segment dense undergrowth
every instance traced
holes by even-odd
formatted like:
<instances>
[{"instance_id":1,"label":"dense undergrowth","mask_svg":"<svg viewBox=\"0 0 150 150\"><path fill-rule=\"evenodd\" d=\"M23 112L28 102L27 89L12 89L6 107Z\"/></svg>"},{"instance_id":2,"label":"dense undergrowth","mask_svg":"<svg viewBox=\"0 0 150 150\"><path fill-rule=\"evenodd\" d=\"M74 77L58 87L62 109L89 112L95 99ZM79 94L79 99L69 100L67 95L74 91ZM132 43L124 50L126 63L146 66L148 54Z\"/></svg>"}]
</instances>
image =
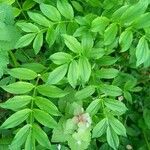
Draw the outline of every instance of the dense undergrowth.
<instances>
[{"instance_id":1,"label":"dense undergrowth","mask_svg":"<svg viewBox=\"0 0 150 150\"><path fill-rule=\"evenodd\" d=\"M75 0L16 0L0 0L0 102L0 150L44 150L48 149L53 150L112 150L150 150L150 52L149 48L150 40L150 13L149 0Z\"/></svg>"}]
</instances>

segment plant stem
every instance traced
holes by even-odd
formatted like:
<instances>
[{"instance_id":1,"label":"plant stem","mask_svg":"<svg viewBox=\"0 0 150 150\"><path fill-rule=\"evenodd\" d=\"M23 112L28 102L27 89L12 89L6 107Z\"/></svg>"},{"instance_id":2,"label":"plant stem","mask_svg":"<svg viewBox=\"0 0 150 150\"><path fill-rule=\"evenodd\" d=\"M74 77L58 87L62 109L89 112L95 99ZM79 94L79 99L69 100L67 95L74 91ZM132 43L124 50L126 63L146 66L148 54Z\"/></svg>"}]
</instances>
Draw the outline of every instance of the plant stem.
<instances>
[{"instance_id":1,"label":"plant stem","mask_svg":"<svg viewBox=\"0 0 150 150\"><path fill-rule=\"evenodd\" d=\"M38 84L40 77L40 75L38 75L35 85L33 93L33 98L31 102L31 106L30 109L33 110L34 106L34 99L36 95L36 88ZM30 116L30 124L33 124L34 120L33 122L33 111Z\"/></svg>"},{"instance_id":2,"label":"plant stem","mask_svg":"<svg viewBox=\"0 0 150 150\"><path fill-rule=\"evenodd\" d=\"M143 131L144 138L147 146L148 150L150 150L150 145L147 138L146 133Z\"/></svg>"},{"instance_id":3,"label":"plant stem","mask_svg":"<svg viewBox=\"0 0 150 150\"><path fill-rule=\"evenodd\" d=\"M27 20L27 18L24 12L23 11L23 10L19 2L17 1L19 0L16 0L16 2L19 7L21 11L21 12L26 20Z\"/></svg>"},{"instance_id":4,"label":"plant stem","mask_svg":"<svg viewBox=\"0 0 150 150\"><path fill-rule=\"evenodd\" d=\"M19 63L17 62L16 58L11 50L9 52L11 58L13 62L15 67L18 67Z\"/></svg>"}]
</instances>

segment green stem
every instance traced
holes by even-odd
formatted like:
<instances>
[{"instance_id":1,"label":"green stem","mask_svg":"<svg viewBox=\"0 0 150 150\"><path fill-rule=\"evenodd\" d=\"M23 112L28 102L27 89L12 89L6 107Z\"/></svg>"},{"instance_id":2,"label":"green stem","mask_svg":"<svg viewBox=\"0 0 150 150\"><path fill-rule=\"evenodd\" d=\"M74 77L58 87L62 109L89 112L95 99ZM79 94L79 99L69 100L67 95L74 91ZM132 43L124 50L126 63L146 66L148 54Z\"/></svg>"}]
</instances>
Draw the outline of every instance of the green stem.
<instances>
[{"instance_id":1,"label":"green stem","mask_svg":"<svg viewBox=\"0 0 150 150\"><path fill-rule=\"evenodd\" d=\"M147 146L148 150L150 150L150 145L147 138L146 133L143 131L144 138Z\"/></svg>"},{"instance_id":2,"label":"green stem","mask_svg":"<svg viewBox=\"0 0 150 150\"><path fill-rule=\"evenodd\" d=\"M33 110L34 106L34 99L36 95L36 90L40 77L40 75L38 75L35 85L33 93L33 100L32 98L30 109ZM30 116L30 124L33 124L34 120L33 115L33 111Z\"/></svg>"},{"instance_id":3,"label":"green stem","mask_svg":"<svg viewBox=\"0 0 150 150\"><path fill-rule=\"evenodd\" d=\"M27 18L19 2L17 1L19 0L16 0L16 2L19 7L21 11L21 12L26 20L27 20Z\"/></svg>"},{"instance_id":4,"label":"green stem","mask_svg":"<svg viewBox=\"0 0 150 150\"><path fill-rule=\"evenodd\" d=\"M16 58L11 50L9 52L11 58L13 62L15 67L18 67L19 64L18 63L16 59Z\"/></svg>"}]
</instances>

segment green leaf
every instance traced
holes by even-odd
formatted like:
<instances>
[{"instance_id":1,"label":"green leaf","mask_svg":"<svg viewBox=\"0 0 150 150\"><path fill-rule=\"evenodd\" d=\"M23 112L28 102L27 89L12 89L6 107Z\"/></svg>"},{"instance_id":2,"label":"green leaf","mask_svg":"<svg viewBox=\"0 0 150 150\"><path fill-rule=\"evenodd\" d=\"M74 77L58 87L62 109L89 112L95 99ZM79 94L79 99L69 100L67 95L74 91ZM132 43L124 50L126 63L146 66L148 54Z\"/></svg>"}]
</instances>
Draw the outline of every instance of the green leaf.
<instances>
[{"instance_id":1,"label":"green leaf","mask_svg":"<svg viewBox=\"0 0 150 150\"><path fill-rule=\"evenodd\" d=\"M49 149L50 149L51 145L49 141L48 136L46 134L38 125L34 124L33 127L33 135L36 140L37 140L40 145Z\"/></svg>"},{"instance_id":2,"label":"green leaf","mask_svg":"<svg viewBox=\"0 0 150 150\"><path fill-rule=\"evenodd\" d=\"M94 44L93 38L91 33L87 33L82 35L82 39L81 43L83 50L83 55L88 56L89 55Z\"/></svg>"},{"instance_id":3,"label":"green leaf","mask_svg":"<svg viewBox=\"0 0 150 150\"><path fill-rule=\"evenodd\" d=\"M135 28L139 29L143 28L147 28L150 27L150 13L146 13L144 14L143 14L136 19L133 23L132 26Z\"/></svg>"},{"instance_id":4,"label":"green leaf","mask_svg":"<svg viewBox=\"0 0 150 150\"><path fill-rule=\"evenodd\" d=\"M108 25L109 23L109 19L103 16L102 17L98 17L93 20L91 26L91 31L94 32L100 32L98 33L103 34L105 29Z\"/></svg>"},{"instance_id":5,"label":"green leaf","mask_svg":"<svg viewBox=\"0 0 150 150\"><path fill-rule=\"evenodd\" d=\"M39 32L39 28L35 25L31 23L22 22L18 22L17 25L18 26L25 32L32 32L36 33Z\"/></svg>"},{"instance_id":6,"label":"green leaf","mask_svg":"<svg viewBox=\"0 0 150 150\"><path fill-rule=\"evenodd\" d=\"M92 48L92 50L90 52L89 57L91 57L93 59L98 59L103 57L105 53L105 49L101 48Z\"/></svg>"},{"instance_id":7,"label":"green leaf","mask_svg":"<svg viewBox=\"0 0 150 150\"><path fill-rule=\"evenodd\" d=\"M143 114L144 120L148 128L150 129L150 120L149 122L150 118L150 109L145 108Z\"/></svg>"},{"instance_id":8,"label":"green leaf","mask_svg":"<svg viewBox=\"0 0 150 150\"><path fill-rule=\"evenodd\" d=\"M131 96L130 92L126 91L122 92L124 93L124 96L127 101L131 104L133 103L132 100L132 94Z\"/></svg>"},{"instance_id":9,"label":"green leaf","mask_svg":"<svg viewBox=\"0 0 150 150\"><path fill-rule=\"evenodd\" d=\"M68 35L64 34L66 35L63 35L63 37L65 41L66 46L72 51L75 53L81 53L82 49L82 47L80 43L79 43L77 39L72 36Z\"/></svg>"},{"instance_id":10,"label":"green leaf","mask_svg":"<svg viewBox=\"0 0 150 150\"><path fill-rule=\"evenodd\" d=\"M116 23L113 23L109 25L106 29L104 33L104 43L105 45L109 45L113 43L116 37L118 31L118 27Z\"/></svg>"},{"instance_id":11,"label":"green leaf","mask_svg":"<svg viewBox=\"0 0 150 150\"><path fill-rule=\"evenodd\" d=\"M83 8L79 2L75 1L71 1L72 4L75 9L80 12L83 12Z\"/></svg>"},{"instance_id":12,"label":"green leaf","mask_svg":"<svg viewBox=\"0 0 150 150\"><path fill-rule=\"evenodd\" d=\"M129 30L125 30L125 31L121 33L119 40L119 42L121 46L121 52L123 52L127 51L130 47L132 43L133 39L133 35L132 31L128 29Z\"/></svg>"},{"instance_id":13,"label":"green leaf","mask_svg":"<svg viewBox=\"0 0 150 150\"><path fill-rule=\"evenodd\" d=\"M138 66L145 62L149 57L149 48L147 40L146 41L145 36L144 36L142 37L141 37L136 48L136 57L137 59L136 66Z\"/></svg>"},{"instance_id":14,"label":"green leaf","mask_svg":"<svg viewBox=\"0 0 150 150\"><path fill-rule=\"evenodd\" d=\"M60 114L61 114L57 108L50 100L43 97L36 97L35 100L35 104L42 110L52 115L56 116L60 116Z\"/></svg>"},{"instance_id":15,"label":"green leaf","mask_svg":"<svg viewBox=\"0 0 150 150\"><path fill-rule=\"evenodd\" d=\"M53 45L57 37L56 30L55 31L53 27L49 27L46 33L46 40L50 48L52 45Z\"/></svg>"},{"instance_id":16,"label":"green leaf","mask_svg":"<svg viewBox=\"0 0 150 150\"><path fill-rule=\"evenodd\" d=\"M136 86L137 82L137 79L133 78L134 79L130 79L125 83L124 88L124 89L128 91L132 91L132 89Z\"/></svg>"},{"instance_id":17,"label":"green leaf","mask_svg":"<svg viewBox=\"0 0 150 150\"><path fill-rule=\"evenodd\" d=\"M110 146L111 147L115 150L117 150L119 145L119 139L116 133L114 132L112 128L108 126L107 129L107 141Z\"/></svg>"},{"instance_id":18,"label":"green leaf","mask_svg":"<svg viewBox=\"0 0 150 150\"><path fill-rule=\"evenodd\" d=\"M124 103L121 102L116 100L105 98L104 105L105 103L106 107L113 111L118 112L118 116L120 113L120 115L126 112L127 110L127 108Z\"/></svg>"},{"instance_id":19,"label":"green leaf","mask_svg":"<svg viewBox=\"0 0 150 150\"><path fill-rule=\"evenodd\" d=\"M93 86L89 86L85 87L85 88L81 90L76 92L75 96L78 100L82 100L87 98L92 95L95 91L95 87Z\"/></svg>"},{"instance_id":20,"label":"green leaf","mask_svg":"<svg viewBox=\"0 0 150 150\"><path fill-rule=\"evenodd\" d=\"M100 99L96 99L95 101L94 99L86 109L86 113L87 112L91 115L89 116L94 116L98 111L100 108Z\"/></svg>"},{"instance_id":21,"label":"green leaf","mask_svg":"<svg viewBox=\"0 0 150 150\"><path fill-rule=\"evenodd\" d=\"M149 0L145 0L144 2L140 0L137 4L130 6L123 14L120 19L123 24L127 24L127 25L131 23L132 22L142 14L144 13L144 12L147 8L149 2L147 1Z\"/></svg>"},{"instance_id":22,"label":"green leaf","mask_svg":"<svg viewBox=\"0 0 150 150\"><path fill-rule=\"evenodd\" d=\"M53 21L60 21L61 20L61 16L59 12L54 6L50 5L49 5L42 3L40 6L40 8L43 14L47 17Z\"/></svg>"},{"instance_id":23,"label":"green leaf","mask_svg":"<svg viewBox=\"0 0 150 150\"><path fill-rule=\"evenodd\" d=\"M51 22L44 17L44 16L38 13L32 12L28 12L29 17L36 23L42 26L46 27L50 27L51 26Z\"/></svg>"},{"instance_id":24,"label":"green leaf","mask_svg":"<svg viewBox=\"0 0 150 150\"><path fill-rule=\"evenodd\" d=\"M74 12L72 7L68 2L67 0L58 0L57 3L57 7L61 14L66 18L71 20L71 18L72 20L74 16Z\"/></svg>"},{"instance_id":25,"label":"green leaf","mask_svg":"<svg viewBox=\"0 0 150 150\"><path fill-rule=\"evenodd\" d=\"M50 73L48 79L47 84L56 84L63 79L67 72L68 66L69 65L66 64L62 65L56 68L51 72Z\"/></svg>"},{"instance_id":26,"label":"green leaf","mask_svg":"<svg viewBox=\"0 0 150 150\"><path fill-rule=\"evenodd\" d=\"M40 94L48 97L57 98L63 97L69 93L65 91L64 91L59 88L55 86L49 85L39 85L37 88L37 89Z\"/></svg>"},{"instance_id":27,"label":"green leaf","mask_svg":"<svg viewBox=\"0 0 150 150\"><path fill-rule=\"evenodd\" d=\"M58 124L56 122L48 113L38 109L35 109L33 110L34 114L34 118L40 123L45 126L49 128L53 128Z\"/></svg>"},{"instance_id":28,"label":"green leaf","mask_svg":"<svg viewBox=\"0 0 150 150\"><path fill-rule=\"evenodd\" d=\"M32 80L36 78L37 77L37 73L32 70L25 68L12 68L14 69L10 69L8 72L11 76L18 79L27 80Z\"/></svg>"},{"instance_id":29,"label":"green leaf","mask_svg":"<svg viewBox=\"0 0 150 150\"><path fill-rule=\"evenodd\" d=\"M106 132L108 124L107 118L102 119L99 123L97 123L93 130L92 135L93 138L97 138L100 137Z\"/></svg>"},{"instance_id":30,"label":"green leaf","mask_svg":"<svg viewBox=\"0 0 150 150\"><path fill-rule=\"evenodd\" d=\"M46 67L39 63L35 63L37 62L33 63L35 62L31 63L25 63L21 65L23 68L27 68L34 71L38 73L40 73L46 69Z\"/></svg>"},{"instance_id":31,"label":"green leaf","mask_svg":"<svg viewBox=\"0 0 150 150\"><path fill-rule=\"evenodd\" d=\"M34 7L36 3L35 2L30 0L26 0L26 2L25 0L22 6L23 10L28 10Z\"/></svg>"},{"instance_id":32,"label":"green leaf","mask_svg":"<svg viewBox=\"0 0 150 150\"><path fill-rule=\"evenodd\" d=\"M31 129L27 137L25 144L25 150L32 150L33 148L32 149L33 145L32 141L33 142L32 132Z\"/></svg>"},{"instance_id":33,"label":"green leaf","mask_svg":"<svg viewBox=\"0 0 150 150\"><path fill-rule=\"evenodd\" d=\"M2 86L2 88L6 91L10 93L17 94L24 94L31 91L34 87L34 85L30 83L26 82L18 81L18 82L10 84L6 86Z\"/></svg>"},{"instance_id":34,"label":"green leaf","mask_svg":"<svg viewBox=\"0 0 150 150\"><path fill-rule=\"evenodd\" d=\"M117 119L113 117L112 117L108 119L108 121L110 125L115 132L116 133L119 135L126 136L124 137L128 136L126 134L126 130L123 124Z\"/></svg>"},{"instance_id":35,"label":"green leaf","mask_svg":"<svg viewBox=\"0 0 150 150\"><path fill-rule=\"evenodd\" d=\"M18 49L16 48L21 48L27 46L32 42L35 37L35 33L31 33L27 34L21 37L17 42L15 48Z\"/></svg>"},{"instance_id":36,"label":"green leaf","mask_svg":"<svg viewBox=\"0 0 150 150\"><path fill-rule=\"evenodd\" d=\"M78 69L78 65L76 61L74 60L70 63L69 68L67 78L70 85L74 88L76 87L78 80L79 73Z\"/></svg>"},{"instance_id":37,"label":"green leaf","mask_svg":"<svg viewBox=\"0 0 150 150\"><path fill-rule=\"evenodd\" d=\"M85 57L80 57L79 60L78 64L79 62L78 66L79 64L79 76L82 82L84 83L88 81L91 75L91 64L90 64L88 59Z\"/></svg>"},{"instance_id":38,"label":"green leaf","mask_svg":"<svg viewBox=\"0 0 150 150\"><path fill-rule=\"evenodd\" d=\"M72 60L72 56L70 54L63 52L56 52L58 53L54 53L54 54L50 56L50 58L53 62L54 63L58 65L59 65L63 64L68 63Z\"/></svg>"},{"instance_id":39,"label":"green leaf","mask_svg":"<svg viewBox=\"0 0 150 150\"><path fill-rule=\"evenodd\" d=\"M108 66L114 64L116 61L117 63L118 58L113 57L109 56L103 56L103 57L98 60L100 61L98 61L100 66Z\"/></svg>"},{"instance_id":40,"label":"green leaf","mask_svg":"<svg viewBox=\"0 0 150 150\"><path fill-rule=\"evenodd\" d=\"M100 89L102 93L104 93L109 96L120 96L122 94L122 90L118 87L113 85L104 84L100 84L102 85L99 85L99 89Z\"/></svg>"},{"instance_id":41,"label":"green leaf","mask_svg":"<svg viewBox=\"0 0 150 150\"><path fill-rule=\"evenodd\" d=\"M129 7L129 5L125 5L121 7L118 8L120 9L118 9L112 14L112 18L110 18L114 21L119 22L120 20L120 18Z\"/></svg>"},{"instance_id":42,"label":"green leaf","mask_svg":"<svg viewBox=\"0 0 150 150\"><path fill-rule=\"evenodd\" d=\"M114 78L118 75L119 71L117 69L111 68L107 68L109 69L102 68L102 69L96 72L97 77L99 78L110 79Z\"/></svg>"},{"instance_id":43,"label":"green leaf","mask_svg":"<svg viewBox=\"0 0 150 150\"><path fill-rule=\"evenodd\" d=\"M32 97L27 95L24 95L20 96L14 96L14 97L9 99L4 103L0 103L0 107L7 109L6 108L8 109L15 110L16 110L20 109L24 107L30 103L32 99Z\"/></svg>"},{"instance_id":44,"label":"green leaf","mask_svg":"<svg viewBox=\"0 0 150 150\"><path fill-rule=\"evenodd\" d=\"M27 119L29 115L32 110L28 109L24 109L22 110L21 110L17 112L12 115L2 124L1 128L2 128L6 129L15 127L22 123L23 121Z\"/></svg>"},{"instance_id":45,"label":"green leaf","mask_svg":"<svg viewBox=\"0 0 150 150\"><path fill-rule=\"evenodd\" d=\"M43 32L42 34L41 32L37 34L33 42L33 47L35 54L38 54L43 44Z\"/></svg>"},{"instance_id":46,"label":"green leaf","mask_svg":"<svg viewBox=\"0 0 150 150\"><path fill-rule=\"evenodd\" d=\"M14 138L10 146L11 147L13 148L15 145L20 147L22 144L23 146L23 144L26 140L30 130L31 126L32 125L28 124L24 126L17 132L17 133Z\"/></svg>"}]
</instances>

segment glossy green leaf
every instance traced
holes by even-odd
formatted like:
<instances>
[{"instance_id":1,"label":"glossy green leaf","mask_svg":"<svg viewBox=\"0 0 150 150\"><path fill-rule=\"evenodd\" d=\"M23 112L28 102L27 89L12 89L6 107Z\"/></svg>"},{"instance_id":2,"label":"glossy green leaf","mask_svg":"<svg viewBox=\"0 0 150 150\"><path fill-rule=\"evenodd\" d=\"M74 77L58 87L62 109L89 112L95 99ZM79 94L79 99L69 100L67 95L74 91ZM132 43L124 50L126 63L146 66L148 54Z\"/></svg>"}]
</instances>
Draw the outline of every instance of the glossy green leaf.
<instances>
[{"instance_id":1,"label":"glossy green leaf","mask_svg":"<svg viewBox=\"0 0 150 150\"><path fill-rule=\"evenodd\" d=\"M24 126L17 132L17 133L14 138L10 146L10 147L14 148L12 147L16 145L19 146L23 145L24 141L25 142L30 130L31 126L32 125L28 124Z\"/></svg>"},{"instance_id":2,"label":"glossy green leaf","mask_svg":"<svg viewBox=\"0 0 150 150\"><path fill-rule=\"evenodd\" d=\"M74 16L74 12L72 7L68 2L67 0L58 0L57 3L57 7L61 14L66 18L71 20L71 18L72 20Z\"/></svg>"},{"instance_id":3,"label":"glossy green leaf","mask_svg":"<svg viewBox=\"0 0 150 150\"><path fill-rule=\"evenodd\" d=\"M121 36L120 34L119 42L121 46L121 52L123 52L127 51L130 47L132 43L133 39L133 35L132 31L128 30L124 30L126 31L122 32Z\"/></svg>"},{"instance_id":4,"label":"glossy green leaf","mask_svg":"<svg viewBox=\"0 0 150 150\"><path fill-rule=\"evenodd\" d=\"M70 85L74 88L76 87L78 81L79 73L78 68L78 64L74 59L70 64L69 66L67 78Z\"/></svg>"},{"instance_id":5,"label":"glossy green leaf","mask_svg":"<svg viewBox=\"0 0 150 150\"><path fill-rule=\"evenodd\" d=\"M137 18L143 13L144 13L144 12L147 8L149 2L147 1L149 0L145 0L144 2L140 0L139 2L134 5L130 6L123 14L120 19L121 19L121 22L127 24L131 23L132 22Z\"/></svg>"},{"instance_id":6,"label":"glossy green leaf","mask_svg":"<svg viewBox=\"0 0 150 150\"><path fill-rule=\"evenodd\" d=\"M26 2L25 0L22 6L23 10L28 10L34 7L36 3L35 2L30 0L26 0Z\"/></svg>"},{"instance_id":7,"label":"glossy green leaf","mask_svg":"<svg viewBox=\"0 0 150 150\"><path fill-rule=\"evenodd\" d=\"M21 48L27 46L32 42L35 37L35 33L31 33L27 34L21 37L17 42L15 48Z\"/></svg>"},{"instance_id":8,"label":"glossy green leaf","mask_svg":"<svg viewBox=\"0 0 150 150\"><path fill-rule=\"evenodd\" d=\"M83 48L83 53L85 56L89 56L88 55L91 51L92 48L94 44L93 38L91 33L87 33L82 35L82 39L81 44Z\"/></svg>"},{"instance_id":9,"label":"glossy green leaf","mask_svg":"<svg viewBox=\"0 0 150 150\"><path fill-rule=\"evenodd\" d=\"M107 141L110 146L115 150L117 150L119 145L119 139L117 135L112 128L108 126L107 129Z\"/></svg>"},{"instance_id":10,"label":"glossy green leaf","mask_svg":"<svg viewBox=\"0 0 150 150\"><path fill-rule=\"evenodd\" d=\"M12 128L17 126L27 119L29 115L32 110L30 109L25 109L21 110L17 112L12 115L2 124L1 128L8 129L8 128Z\"/></svg>"},{"instance_id":11,"label":"glossy green leaf","mask_svg":"<svg viewBox=\"0 0 150 150\"><path fill-rule=\"evenodd\" d=\"M117 24L113 23L109 25L106 29L104 33L104 43L105 45L109 45L113 43L116 37L118 31L118 27Z\"/></svg>"},{"instance_id":12,"label":"glossy green leaf","mask_svg":"<svg viewBox=\"0 0 150 150\"><path fill-rule=\"evenodd\" d=\"M119 87L112 85L103 84L99 86L99 88L101 91L102 92L107 95L112 96L120 96L122 93L122 91Z\"/></svg>"},{"instance_id":13,"label":"glossy green leaf","mask_svg":"<svg viewBox=\"0 0 150 150\"><path fill-rule=\"evenodd\" d=\"M116 69L112 68L108 68L108 69L103 68L101 69L96 72L97 77L99 78L110 79L114 78L118 75L119 71Z\"/></svg>"},{"instance_id":14,"label":"glossy green leaf","mask_svg":"<svg viewBox=\"0 0 150 150\"><path fill-rule=\"evenodd\" d=\"M14 69L10 69L8 72L11 76L18 79L27 80L32 80L36 78L37 77L37 73L32 70L25 68L12 68Z\"/></svg>"},{"instance_id":15,"label":"glossy green leaf","mask_svg":"<svg viewBox=\"0 0 150 150\"><path fill-rule=\"evenodd\" d=\"M94 116L98 111L100 108L100 99L96 99L95 101L94 99L86 109L86 113L87 112L91 115L89 116Z\"/></svg>"},{"instance_id":16,"label":"glossy green leaf","mask_svg":"<svg viewBox=\"0 0 150 150\"><path fill-rule=\"evenodd\" d=\"M109 23L109 19L105 17L101 16L103 17L99 17L95 18L92 22L91 29L92 32L100 32L98 33L103 34L105 29L108 25Z\"/></svg>"},{"instance_id":17,"label":"glossy green leaf","mask_svg":"<svg viewBox=\"0 0 150 150\"><path fill-rule=\"evenodd\" d=\"M79 60L78 64L79 66L79 76L82 82L84 83L88 81L91 75L91 64L90 64L88 59L85 57L80 57Z\"/></svg>"},{"instance_id":18,"label":"glossy green leaf","mask_svg":"<svg viewBox=\"0 0 150 150\"><path fill-rule=\"evenodd\" d=\"M76 92L75 96L78 100L82 100L87 98L92 95L95 91L95 87L93 86L89 86L85 87L85 88L81 90Z\"/></svg>"},{"instance_id":19,"label":"glossy green leaf","mask_svg":"<svg viewBox=\"0 0 150 150\"><path fill-rule=\"evenodd\" d=\"M60 13L59 12L54 6L42 3L40 6L40 8L43 14L47 17L53 21L60 21L61 19Z\"/></svg>"},{"instance_id":20,"label":"glossy green leaf","mask_svg":"<svg viewBox=\"0 0 150 150\"><path fill-rule=\"evenodd\" d=\"M35 109L33 110L34 114L34 118L40 123L45 126L49 128L53 128L58 124L56 122L48 113L38 109Z\"/></svg>"},{"instance_id":21,"label":"glossy green leaf","mask_svg":"<svg viewBox=\"0 0 150 150\"><path fill-rule=\"evenodd\" d=\"M49 27L46 33L46 40L50 48L52 45L53 45L57 37L56 30L55 31L53 27Z\"/></svg>"},{"instance_id":22,"label":"glossy green leaf","mask_svg":"<svg viewBox=\"0 0 150 150\"><path fill-rule=\"evenodd\" d=\"M34 87L34 85L30 83L26 82L18 81L18 82L10 84L6 86L2 86L2 88L6 91L10 93L17 94L24 94L31 91Z\"/></svg>"},{"instance_id":23,"label":"glossy green leaf","mask_svg":"<svg viewBox=\"0 0 150 150\"><path fill-rule=\"evenodd\" d=\"M31 23L22 22L18 22L17 25L18 26L25 32L33 32L37 33L39 30L39 28L35 25Z\"/></svg>"},{"instance_id":24,"label":"glossy green leaf","mask_svg":"<svg viewBox=\"0 0 150 150\"><path fill-rule=\"evenodd\" d=\"M38 54L43 44L43 32L42 34L41 32L37 34L33 42L33 47L35 54Z\"/></svg>"},{"instance_id":25,"label":"glossy green leaf","mask_svg":"<svg viewBox=\"0 0 150 150\"><path fill-rule=\"evenodd\" d=\"M138 29L150 27L150 13L146 13L144 14L139 17L133 22L132 26Z\"/></svg>"},{"instance_id":26,"label":"glossy green leaf","mask_svg":"<svg viewBox=\"0 0 150 150\"><path fill-rule=\"evenodd\" d=\"M9 99L5 102L4 103L0 103L0 107L7 109L6 108L8 109L15 110L16 110L20 109L24 107L30 103L32 99L32 97L27 95L23 95L21 96L14 96L14 97Z\"/></svg>"},{"instance_id":27,"label":"glossy green leaf","mask_svg":"<svg viewBox=\"0 0 150 150\"><path fill-rule=\"evenodd\" d=\"M80 3L76 1L72 1L72 4L75 9L80 12L83 12L83 8L81 4Z\"/></svg>"},{"instance_id":28,"label":"glossy green leaf","mask_svg":"<svg viewBox=\"0 0 150 150\"><path fill-rule=\"evenodd\" d=\"M36 97L35 100L35 104L42 110L52 115L56 116L60 116L60 113L58 109L50 100L43 97Z\"/></svg>"},{"instance_id":29,"label":"glossy green leaf","mask_svg":"<svg viewBox=\"0 0 150 150\"><path fill-rule=\"evenodd\" d=\"M37 88L37 89L40 94L48 97L57 98L63 97L69 93L65 91L64 91L61 89L55 86L49 85L39 85Z\"/></svg>"},{"instance_id":30,"label":"glossy green leaf","mask_svg":"<svg viewBox=\"0 0 150 150\"><path fill-rule=\"evenodd\" d=\"M126 100L131 104L132 104L132 95L129 93L131 92L125 91L123 93Z\"/></svg>"},{"instance_id":31,"label":"glossy green leaf","mask_svg":"<svg viewBox=\"0 0 150 150\"><path fill-rule=\"evenodd\" d=\"M33 142L32 144L33 141L32 132L31 129L27 137L25 144L25 150L32 150L33 148Z\"/></svg>"},{"instance_id":32,"label":"glossy green leaf","mask_svg":"<svg viewBox=\"0 0 150 150\"><path fill-rule=\"evenodd\" d=\"M99 123L97 123L93 130L92 137L95 138L101 137L106 131L107 129L108 123L107 118L102 119Z\"/></svg>"},{"instance_id":33,"label":"glossy green leaf","mask_svg":"<svg viewBox=\"0 0 150 150\"><path fill-rule=\"evenodd\" d=\"M70 54L63 52L56 52L58 53L54 53L54 54L50 56L50 58L53 62L54 63L58 65L65 64L63 63L68 63L72 60L72 56Z\"/></svg>"},{"instance_id":34,"label":"glossy green leaf","mask_svg":"<svg viewBox=\"0 0 150 150\"><path fill-rule=\"evenodd\" d=\"M127 110L127 108L124 103L116 100L111 99L107 99L107 97L104 102L104 103L106 106L108 108L113 111L119 112L118 113L119 116L119 113L122 114L126 112Z\"/></svg>"},{"instance_id":35,"label":"glossy green leaf","mask_svg":"<svg viewBox=\"0 0 150 150\"><path fill-rule=\"evenodd\" d=\"M34 137L41 146L42 144L42 146L47 148L50 149L51 145L49 141L48 137L44 131L36 124L34 124L32 130L33 128L33 135Z\"/></svg>"},{"instance_id":36,"label":"glossy green leaf","mask_svg":"<svg viewBox=\"0 0 150 150\"><path fill-rule=\"evenodd\" d=\"M126 130L123 124L117 119L113 117L109 119L109 123L112 128L115 132L116 133L119 135L125 136L126 138Z\"/></svg>"},{"instance_id":37,"label":"glossy green leaf","mask_svg":"<svg viewBox=\"0 0 150 150\"><path fill-rule=\"evenodd\" d=\"M65 64L63 65L62 65L56 68L51 72L49 74L47 84L56 84L63 79L67 72L68 66L69 65Z\"/></svg>"},{"instance_id":38,"label":"glossy green leaf","mask_svg":"<svg viewBox=\"0 0 150 150\"><path fill-rule=\"evenodd\" d=\"M93 59L98 59L103 57L105 53L105 50L102 48L92 48L92 50L90 52L89 57L91 57Z\"/></svg>"},{"instance_id":39,"label":"glossy green leaf","mask_svg":"<svg viewBox=\"0 0 150 150\"><path fill-rule=\"evenodd\" d=\"M28 12L29 17L36 23L42 26L46 27L50 27L51 26L51 22L42 15L38 13L32 12Z\"/></svg>"},{"instance_id":40,"label":"glossy green leaf","mask_svg":"<svg viewBox=\"0 0 150 150\"><path fill-rule=\"evenodd\" d=\"M141 37L136 48L136 56L137 60L136 65L138 66L145 62L147 60L149 56L149 48L148 43L144 36L142 37Z\"/></svg>"},{"instance_id":41,"label":"glossy green leaf","mask_svg":"<svg viewBox=\"0 0 150 150\"><path fill-rule=\"evenodd\" d=\"M63 37L65 41L66 46L72 51L75 53L81 53L82 49L82 47L80 43L79 43L77 39L72 36L68 35L63 35Z\"/></svg>"}]
</instances>

